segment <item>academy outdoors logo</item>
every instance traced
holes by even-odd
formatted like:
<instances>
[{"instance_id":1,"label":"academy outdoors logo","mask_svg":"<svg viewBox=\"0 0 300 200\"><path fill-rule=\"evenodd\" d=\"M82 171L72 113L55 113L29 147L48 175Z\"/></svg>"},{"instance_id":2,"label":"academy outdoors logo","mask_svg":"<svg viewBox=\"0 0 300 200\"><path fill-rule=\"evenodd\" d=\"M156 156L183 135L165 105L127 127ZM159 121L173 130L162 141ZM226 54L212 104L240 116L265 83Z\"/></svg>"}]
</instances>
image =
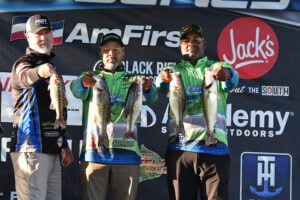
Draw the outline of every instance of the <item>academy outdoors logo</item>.
<instances>
[{"instance_id":1,"label":"academy outdoors logo","mask_svg":"<svg viewBox=\"0 0 300 200\"><path fill-rule=\"evenodd\" d=\"M10 41L16 40L19 39L26 39L24 33L26 25L26 22L29 17L27 16L14 16L12 19L12 25ZM63 38L64 21L58 21L60 22L55 22L51 23L53 31L53 44L56 45L62 44Z\"/></svg>"},{"instance_id":2,"label":"academy outdoors logo","mask_svg":"<svg viewBox=\"0 0 300 200\"><path fill-rule=\"evenodd\" d=\"M272 153L264 153L244 152L241 157L241 174L240 189L241 187L240 199L245 200L261 200L259 199L277 200L281 199L288 200L292 200L292 195L291 191L292 185L291 181L292 173L292 162L290 154Z\"/></svg>"},{"instance_id":3,"label":"academy outdoors logo","mask_svg":"<svg viewBox=\"0 0 300 200\"><path fill-rule=\"evenodd\" d=\"M276 34L274 32L270 26L263 21L259 19L252 17L243 17L233 21L226 26L221 33L218 40L218 47L217 45L219 59L226 62L230 63L240 74L240 78L245 79L253 79L258 78L262 76L271 70L275 63L277 59L279 50L279 46Z\"/></svg>"}]
</instances>

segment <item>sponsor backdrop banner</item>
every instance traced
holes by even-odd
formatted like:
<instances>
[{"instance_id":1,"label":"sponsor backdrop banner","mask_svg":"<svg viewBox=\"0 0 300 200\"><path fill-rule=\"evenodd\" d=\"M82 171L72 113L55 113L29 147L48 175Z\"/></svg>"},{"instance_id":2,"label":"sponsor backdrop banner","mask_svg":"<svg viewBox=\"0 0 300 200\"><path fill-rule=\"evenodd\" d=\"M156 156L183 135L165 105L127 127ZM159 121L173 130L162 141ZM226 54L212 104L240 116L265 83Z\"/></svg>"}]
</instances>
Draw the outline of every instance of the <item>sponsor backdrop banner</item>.
<instances>
[{"instance_id":1,"label":"sponsor backdrop banner","mask_svg":"<svg viewBox=\"0 0 300 200\"><path fill-rule=\"evenodd\" d=\"M300 93L298 89L300 83L298 78L300 58L298 51L300 40L296 39L299 35L299 27L282 22L274 21L271 15L265 18L256 18L232 11L220 10L208 7L203 9L198 7L187 8L162 7L91 9L38 11L50 18L54 24L55 45L53 50L56 54L54 62L63 74L69 99L67 137L76 161L69 167L63 169L63 200L80 200L81 192L78 165L78 158L82 135L81 119L82 115L82 104L70 94L69 83L82 71L94 69L99 60L99 39L102 34L113 32L122 35L126 50L126 58L124 62L127 71L144 76L150 76L155 80L163 66L176 63L180 60L179 43L179 29L186 24L198 24L203 27L205 39L209 42L205 54L212 60L219 59L231 63L240 74L241 79L237 88L230 93L227 106L227 119L229 143L231 152L230 200L259 200L263 199L278 200L300 200L300 189L299 172L300 164L297 159L300 155L297 144L300 139L298 132ZM27 17L38 12L0 12L0 79L2 84L1 111L1 123L5 130L0 136L1 155L0 160L0 200L17 200L14 185L13 171L8 148L12 117L11 81L10 76L11 67L15 60L24 53L27 44L22 33ZM166 123L168 107L168 99L160 94L157 103L142 108L142 118L139 128L139 139L142 154L141 174L137 200L167 200L166 171L164 156L167 140Z\"/></svg>"},{"instance_id":2,"label":"sponsor backdrop banner","mask_svg":"<svg viewBox=\"0 0 300 200\"><path fill-rule=\"evenodd\" d=\"M22 0L0 0L0 12L15 11L49 10L82 9L109 8L121 8L137 6L148 7L154 7L152 6L161 7L186 7L209 8L231 9L252 10L283 10L300 11L300 0L272 0L268 1L262 0L230 0L232 1L224 0L122 0L118 1L114 0L34 0L30 1Z\"/></svg>"}]
</instances>

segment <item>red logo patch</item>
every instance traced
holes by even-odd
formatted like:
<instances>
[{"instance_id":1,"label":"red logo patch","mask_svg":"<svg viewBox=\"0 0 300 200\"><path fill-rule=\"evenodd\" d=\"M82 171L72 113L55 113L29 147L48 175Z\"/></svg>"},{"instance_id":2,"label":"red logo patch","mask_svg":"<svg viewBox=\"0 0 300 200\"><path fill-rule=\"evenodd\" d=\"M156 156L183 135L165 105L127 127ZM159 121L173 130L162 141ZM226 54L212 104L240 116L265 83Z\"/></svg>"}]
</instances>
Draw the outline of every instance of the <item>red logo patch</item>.
<instances>
[{"instance_id":1,"label":"red logo patch","mask_svg":"<svg viewBox=\"0 0 300 200\"><path fill-rule=\"evenodd\" d=\"M221 33L219 37L217 47L219 60L227 62L230 64L239 72L240 78L245 79L253 79L258 78L262 76L271 70L275 63L277 59L279 50L279 46L277 37L272 28L262 20L252 17L243 17L233 21L226 26Z\"/></svg>"}]
</instances>

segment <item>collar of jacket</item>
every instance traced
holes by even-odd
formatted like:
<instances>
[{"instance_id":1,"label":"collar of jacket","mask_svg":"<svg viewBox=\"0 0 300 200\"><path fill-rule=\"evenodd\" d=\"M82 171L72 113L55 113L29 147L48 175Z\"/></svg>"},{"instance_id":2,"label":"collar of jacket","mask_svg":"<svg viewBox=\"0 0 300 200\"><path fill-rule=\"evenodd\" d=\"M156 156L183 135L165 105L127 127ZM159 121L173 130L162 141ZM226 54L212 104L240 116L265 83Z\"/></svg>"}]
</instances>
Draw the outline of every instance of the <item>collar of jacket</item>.
<instances>
[{"instance_id":1,"label":"collar of jacket","mask_svg":"<svg viewBox=\"0 0 300 200\"><path fill-rule=\"evenodd\" d=\"M119 65L116 69L115 71L118 72L125 71L125 67L123 65ZM111 72L111 71L104 68L103 64L101 64L98 66L101 71L110 72Z\"/></svg>"},{"instance_id":2,"label":"collar of jacket","mask_svg":"<svg viewBox=\"0 0 300 200\"><path fill-rule=\"evenodd\" d=\"M50 58L52 58L56 55L52 52L50 53L50 57L49 55L40 53L28 47L27 47L26 51L26 55L33 54L39 57Z\"/></svg>"}]
</instances>

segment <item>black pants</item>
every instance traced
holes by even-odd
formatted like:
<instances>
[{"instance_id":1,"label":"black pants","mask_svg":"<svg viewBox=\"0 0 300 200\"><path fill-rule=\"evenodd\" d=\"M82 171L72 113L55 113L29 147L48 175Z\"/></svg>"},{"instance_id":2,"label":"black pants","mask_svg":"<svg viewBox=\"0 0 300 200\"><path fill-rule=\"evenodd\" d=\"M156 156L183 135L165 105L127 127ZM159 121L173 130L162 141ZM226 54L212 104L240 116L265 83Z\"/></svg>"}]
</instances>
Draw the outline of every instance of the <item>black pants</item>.
<instances>
[{"instance_id":1,"label":"black pants","mask_svg":"<svg viewBox=\"0 0 300 200\"><path fill-rule=\"evenodd\" d=\"M229 154L225 155L217 156L207 154L203 154L191 152L177 151L172 151L170 150L166 152L165 160L168 172L167 175L168 186L169 190L170 200L196 200L198 192L200 195L200 200L229 200L228 193L229 172L230 158Z\"/></svg>"}]
</instances>

